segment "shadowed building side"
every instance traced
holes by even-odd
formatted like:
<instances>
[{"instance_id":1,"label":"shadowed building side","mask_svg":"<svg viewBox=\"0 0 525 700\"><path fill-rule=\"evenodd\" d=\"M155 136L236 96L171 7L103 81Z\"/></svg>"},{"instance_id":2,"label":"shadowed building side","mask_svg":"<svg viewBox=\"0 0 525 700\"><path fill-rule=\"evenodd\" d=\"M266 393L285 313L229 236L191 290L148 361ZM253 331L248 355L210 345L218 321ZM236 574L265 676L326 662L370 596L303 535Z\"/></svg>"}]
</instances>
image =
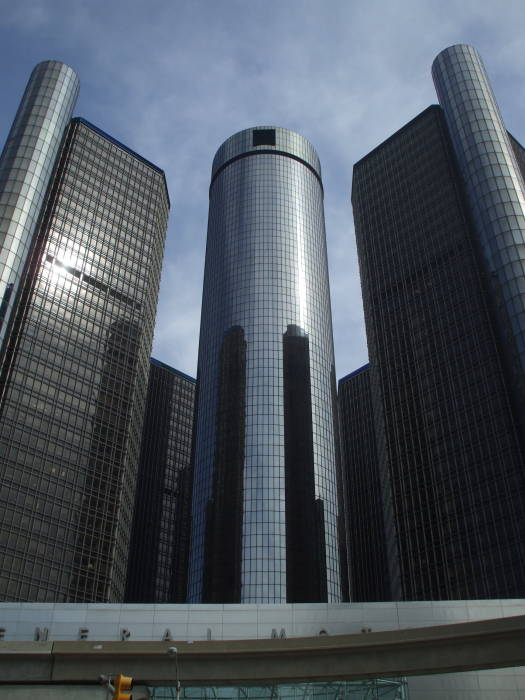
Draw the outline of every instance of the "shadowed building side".
<instances>
[{"instance_id":1,"label":"shadowed building side","mask_svg":"<svg viewBox=\"0 0 525 700\"><path fill-rule=\"evenodd\" d=\"M287 601L300 602L326 602L326 583L323 502L315 497L315 482L313 448L309 344L308 336L297 326L289 325L283 337L284 438L285 442L286 551L287 555Z\"/></svg>"},{"instance_id":2,"label":"shadowed building side","mask_svg":"<svg viewBox=\"0 0 525 700\"><path fill-rule=\"evenodd\" d=\"M150 362L150 370L132 529L125 600L131 603L178 603L186 600L188 541L190 522L190 465L195 387L194 379L152 358Z\"/></svg>"},{"instance_id":3,"label":"shadowed building side","mask_svg":"<svg viewBox=\"0 0 525 700\"><path fill-rule=\"evenodd\" d=\"M473 220L441 107L430 107L355 165L352 194L370 360L370 385L376 435L387 554L393 596L411 600L520 597L525 593L525 522L522 505L525 495L523 460L502 352L493 318L490 291L480 258Z\"/></svg>"},{"instance_id":4,"label":"shadowed building side","mask_svg":"<svg viewBox=\"0 0 525 700\"><path fill-rule=\"evenodd\" d=\"M370 366L366 365L341 379L339 383L339 403L341 446L347 516L347 526L350 591L352 602L388 601L393 600L387 563L386 552L384 510L380 477L370 382Z\"/></svg>"},{"instance_id":5,"label":"shadowed building side","mask_svg":"<svg viewBox=\"0 0 525 700\"><path fill-rule=\"evenodd\" d=\"M244 472L245 442L246 347L246 343L243 328L234 325L225 335L220 355L215 464L214 468L212 497L207 507L205 576L202 602L217 603L235 603L240 601L241 593L243 486Z\"/></svg>"}]
</instances>

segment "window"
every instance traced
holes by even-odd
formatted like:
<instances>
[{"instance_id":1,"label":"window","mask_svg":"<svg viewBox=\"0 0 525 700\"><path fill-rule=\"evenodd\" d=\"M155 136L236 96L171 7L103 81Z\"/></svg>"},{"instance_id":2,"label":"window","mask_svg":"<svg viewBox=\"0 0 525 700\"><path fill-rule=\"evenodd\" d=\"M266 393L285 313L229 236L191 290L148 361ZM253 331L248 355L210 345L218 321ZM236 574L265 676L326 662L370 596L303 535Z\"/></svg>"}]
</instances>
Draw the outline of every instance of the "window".
<instances>
[{"instance_id":1,"label":"window","mask_svg":"<svg viewBox=\"0 0 525 700\"><path fill-rule=\"evenodd\" d=\"M275 129L261 129L253 131L253 146L269 145L274 146L276 145Z\"/></svg>"}]
</instances>

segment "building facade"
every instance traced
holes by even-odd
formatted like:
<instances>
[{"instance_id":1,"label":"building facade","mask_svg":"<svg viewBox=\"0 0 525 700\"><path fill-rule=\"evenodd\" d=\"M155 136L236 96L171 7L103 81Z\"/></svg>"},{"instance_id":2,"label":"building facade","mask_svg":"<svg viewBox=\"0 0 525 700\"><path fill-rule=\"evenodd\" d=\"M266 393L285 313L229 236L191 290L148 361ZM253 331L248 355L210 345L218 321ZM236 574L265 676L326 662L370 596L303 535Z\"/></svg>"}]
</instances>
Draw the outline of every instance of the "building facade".
<instances>
[{"instance_id":1,"label":"building facade","mask_svg":"<svg viewBox=\"0 0 525 700\"><path fill-rule=\"evenodd\" d=\"M195 389L194 379L152 358L151 361L137 485L126 589L126 601L132 603L163 603L186 602L187 571L191 502L191 489L190 468L193 428Z\"/></svg>"},{"instance_id":2,"label":"building facade","mask_svg":"<svg viewBox=\"0 0 525 700\"><path fill-rule=\"evenodd\" d=\"M123 597L151 347L169 203L163 172L86 121L76 118L69 123L54 169L32 245L33 252L19 291L16 314L4 356L8 358L1 375L0 450L2 469L0 499L0 598L4 600L57 601L120 601Z\"/></svg>"},{"instance_id":3,"label":"building facade","mask_svg":"<svg viewBox=\"0 0 525 700\"><path fill-rule=\"evenodd\" d=\"M213 161L198 370L198 392L194 470L192 539L189 580L189 600L209 602L314 602L340 600L340 584L337 536L337 497L333 402L335 390L330 301L328 282L322 188L318 157L310 144L300 135L277 127L248 129L231 137L219 149Z\"/></svg>"},{"instance_id":4,"label":"building facade","mask_svg":"<svg viewBox=\"0 0 525 700\"><path fill-rule=\"evenodd\" d=\"M463 79L469 97L482 101L487 89L479 73L479 59L471 47L452 47L436 58L443 107L430 107L355 165L352 193L370 360L370 391L373 410L386 546L386 557L393 598L432 599L519 597L525 595L524 457L518 405L517 358L520 282L509 277L517 272L525 241L516 209L521 197L510 187L520 176L511 153L509 166L502 164L510 152L486 145L498 130L485 112L473 121L468 101L448 107ZM480 212L503 230L510 216L513 234L501 233L504 244L480 224ZM465 143L485 151L466 157L457 151L455 127ZM503 203L487 214L486 190ZM483 164L487 173L474 175L465 170L467 160L469 168ZM487 184L488 172L493 172L498 190ZM462 80L446 74L459 68L464 72ZM487 249L492 251L495 268L487 264ZM501 180L497 168L512 170ZM456 126L452 127L447 110L451 108ZM502 314L509 304L516 314ZM516 141L512 149L523 152ZM501 330L511 328L515 336Z\"/></svg>"},{"instance_id":5,"label":"building facade","mask_svg":"<svg viewBox=\"0 0 525 700\"><path fill-rule=\"evenodd\" d=\"M340 432L342 477L345 508L347 515L347 551L351 553L347 575L349 581L350 597L353 602L366 602L391 600L390 578L386 564L386 549L382 494L370 379L370 365L365 365L340 380L338 385L339 415L342 428Z\"/></svg>"}]
</instances>

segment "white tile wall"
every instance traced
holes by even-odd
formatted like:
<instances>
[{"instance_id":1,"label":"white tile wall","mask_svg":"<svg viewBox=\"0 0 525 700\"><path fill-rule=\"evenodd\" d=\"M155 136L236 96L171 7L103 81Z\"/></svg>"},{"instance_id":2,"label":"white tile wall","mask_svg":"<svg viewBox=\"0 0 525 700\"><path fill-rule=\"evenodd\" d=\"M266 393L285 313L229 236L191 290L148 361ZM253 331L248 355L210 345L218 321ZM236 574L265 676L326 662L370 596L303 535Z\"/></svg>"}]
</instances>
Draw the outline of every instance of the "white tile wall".
<instances>
[{"instance_id":1,"label":"white tile wall","mask_svg":"<svg viewBox=\"0 0 525 700\"><path fill-rule=\"evenodd\" d=\"M33 640L35 627L48 627L51 641L77 637L79 627L88 627L90 639L120 639L120 629L126 628L132 631L131 639L137 638L157 640L169 627L173 636L181 640L205 639L210 628L214 639L257 638L268 638L275 628L279 634L284 627L287 637L317 635L322 629L331 634L358 633L364 628L379 631L425 626L525 614L525 600L485 601L445 601L319 605L158 605L6 603L0 603L0 627L5 628L5 640Z\"/></svg>"}]
</instances>

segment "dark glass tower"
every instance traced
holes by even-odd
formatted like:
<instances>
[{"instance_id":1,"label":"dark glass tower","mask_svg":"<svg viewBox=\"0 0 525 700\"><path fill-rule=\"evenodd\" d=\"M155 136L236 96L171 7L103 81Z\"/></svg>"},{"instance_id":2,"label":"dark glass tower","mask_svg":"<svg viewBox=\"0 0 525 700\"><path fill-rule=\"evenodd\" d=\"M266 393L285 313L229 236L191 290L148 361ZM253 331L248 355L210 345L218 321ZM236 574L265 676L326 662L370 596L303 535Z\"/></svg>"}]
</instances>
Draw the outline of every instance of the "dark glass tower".
<instances>
[{"instance_id":1,"label":"dark glass tower","mask_svg":"<svg viewBox=\"0 0 525 700\"><path fill-rule=\"evenodd\" d=\"M152 338L169 202L163 172L82 119L73 119L67 128L32 246L33 253L23 278L1 378L0 431L1 488L0 493L0 598L4 600L57 601L120 601L123 597Z\"/></svg>"},{"instance_id":2,"label":"dark glass tower","mask_svg":"<svg viewBox=\"0 0 525 700\"><path fill-rule=\"evenodd\" d=\"M337 536L337 497L333 405L333 352L323 208L323 194L318 156L302 136L281 128L265 127L244 130L225 141L213 161L198 371L199 388L194 468L192 545L190 560L189 600L211 602L311 602L340 600L340 585Z\"/></svg>"},{"instance_id":3,"label":"dark glass tower","mask_svg":"<svg viewBox=\"0 0 525 700\"><path fill-rule=\"evenodd\" d=\"M163 603L184 602L186 598L187 568L191 501L190 463L193 428L195 385L194 379L156 360L151 359L150 371L131 541L126 592L126 601L132 603Z\"/></svg>"},{"instance_id":4,"label":"dark glass tower","mask_svg":"<svg viewBox=\"0 0 525 700\"><path fill-rule=\"evenodd\" d=\"M388 567L393 598L418 599L521 597L525 594L525 481L523 447L520 443L518 359L520 286L518 269L525 242L517 210L521 197L512 187L524 187L511 150L489 143L499 129L481 103L487 96L477 55L470 47L451 47L436 60L444 107L430 107L355 165L352 192L370 359L370 379ZM491 199L500 202L490 214L486 210ZM491 221L492 231L480 221L482 217ZM448 75L448 70L463 72L462 77ZM463 153L458 150L457 134L463 142ZM507 232L508 216L512 222L512 236ZM454 108L446 100L457 99Z\"/></svg>"}]
</instances>

